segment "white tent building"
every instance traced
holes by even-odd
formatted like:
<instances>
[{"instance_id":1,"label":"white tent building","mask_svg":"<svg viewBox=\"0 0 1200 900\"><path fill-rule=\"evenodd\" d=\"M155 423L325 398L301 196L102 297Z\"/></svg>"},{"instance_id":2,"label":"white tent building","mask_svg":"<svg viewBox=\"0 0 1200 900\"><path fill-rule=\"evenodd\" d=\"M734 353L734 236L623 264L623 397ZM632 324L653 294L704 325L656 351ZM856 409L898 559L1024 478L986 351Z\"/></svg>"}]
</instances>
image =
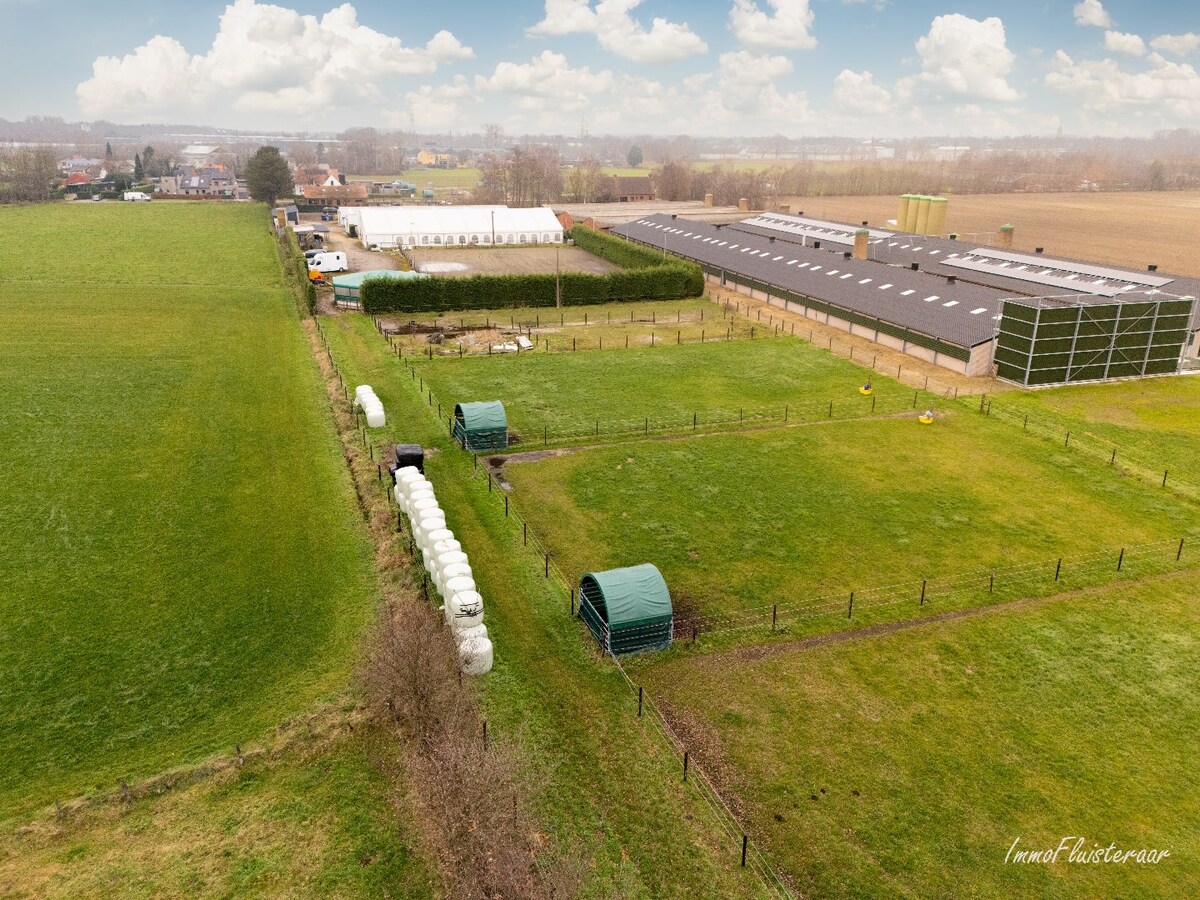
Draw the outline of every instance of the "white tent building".
<instances>
[{"instance_id":1,"label":"white tent building","mask_svg":"<svg viewBox=\"0 0 1200 900\"><path fill-rule=\"evenodd\" d=\"M348 230L352 224L364 247L376 246L382 248L559 243L563 242L563 228L551 209L545 207L525 208L510 208L506 206L408 206L341 207L338 221Z\"/></svg>"}]
</instances>

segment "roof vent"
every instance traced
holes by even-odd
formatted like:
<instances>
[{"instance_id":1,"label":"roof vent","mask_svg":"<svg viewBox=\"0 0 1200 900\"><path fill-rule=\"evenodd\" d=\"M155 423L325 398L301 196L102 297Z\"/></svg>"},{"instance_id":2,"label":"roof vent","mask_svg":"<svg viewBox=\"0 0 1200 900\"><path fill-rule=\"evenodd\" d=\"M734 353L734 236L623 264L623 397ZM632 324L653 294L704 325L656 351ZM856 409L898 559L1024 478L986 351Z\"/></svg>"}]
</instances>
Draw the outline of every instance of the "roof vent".
<instances>
[{"instance_id":1,"label":"roof vent","mask_svg":"<svg viewBox=\"0 0 1200 900\"><path fill-rule=\"evenodd\" d=\"M852 252L850 251L844 251L843 255L845 259L850 259L852 256Z\"/></svg>"},{"instance_id":2,"label":"roof vent","mask_svg":"<svg viewBox=\"0 0 1200 900\"><path fill-rule=\"evenodd\" d=\"M869 222L868 220L863 220L862 222L862 226L868 226Z\"/></svg>"},{"instance_id":3,"label":"roof vent","mask_svg":"<svg viewBox=\"0 0 1200 900\"><path fill-rule=\"evenodd\" d=\"M911 270L914 271L918 271L919 269L919 265L921 265L917 262L912 262L911 265Z\"/></svg>"},{"instance_id":4,"label":"roof vent","mask_svg":"<svg viewBox=\"0 0 1200 900\"><path fill-rule=\"evenodd\" d=\"M953 275L949 275L947 278L947 282L950 286L956 284L957 276Z\"/></svg>"},{"instance_id":5,"label":"roof vent","mask_svg":"<svg viewBox=\"0 0 1200 900\"><path fill-rule=\"evenodd\" d=\"M671 218L672 220L676 220L677 218L677 214L671 214Z\"/></svg>"},{"instance_id":6,"label":"roof vent","mask_svg":"<svg viewBox=\"0 0 1200 900\"><path fill-rule=\"evenodd\" d=\"M949 235L949 239L953 241L957 240L958 236L957 233L952 233Z\"/></svg>"},{"instance_id":7,"label":"roof vent","mask_svg":"<svg viewBox=\"0 0 1200 900\"><path fill-rule=\"evenodd\" d=\"M820 249L821 247L821 242L818 240L814 240L813 245L814 249Z\"/></svg>"},{"instance_id":8,"label":"roof vent","mask_svg":"<svg viewBox=\"0 0 1200 900\"><path fill-rule=\"evenodd\" d=\"M1035 249L1035 253L1039 254L1043 254L1044 252L1044 247L1036 247Z\"/></svg>"},{"instance_id":9,"label":"roof vent","mask_svg":"<svg viewBox=\"0 0 1200 900\"><path fill-rule=\"evenodd\" d=\"M776 240L775 236L770 236L769 239L769 243L774 244Z\"/></svg>"},{"instance_id":10,"label":"roof vent","mask_svg":"<svg viewBox=\"0 0 1200 900\"><path fill-rule=\"evenodd\" d=\"M1158 270L1158 266L1155 264L1152 264L1148 265L1148 271L1151 272L1155 272Z\"/></svg>"}]
</instances>

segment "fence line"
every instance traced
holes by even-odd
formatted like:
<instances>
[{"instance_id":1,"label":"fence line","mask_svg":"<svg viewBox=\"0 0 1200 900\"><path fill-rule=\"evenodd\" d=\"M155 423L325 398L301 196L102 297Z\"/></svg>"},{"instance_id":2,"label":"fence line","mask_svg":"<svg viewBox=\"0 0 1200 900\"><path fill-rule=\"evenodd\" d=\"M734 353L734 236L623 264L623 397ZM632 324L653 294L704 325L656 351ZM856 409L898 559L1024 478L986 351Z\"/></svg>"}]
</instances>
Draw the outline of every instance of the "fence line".
<instances>
[{"instance_id":1,"label":"fence line","mask_svg":"<svg viewBox=\"0 0 1200 900\"><path fill-rule=\"evenodd\" d=\"M726 322L724 313L733 313L729 320L731 324L739 313L749 319L752 308L756 312L755 323L761 323L763 308L770 310L763 335L758 335L759 324L751 325L749 337L733 334L731 325L708 336L703 328L699 340L694 336L680 337L677 329L676 339L672 341L669 327L665 335L657 340L658 346L752 340L769 337L794 336L852 362L859 366L929 392L943 399L958 399L959 387L955 384L943 382L927 374L921 374L914 366L909 369L910 380L906 382L903 362L897 364L894 375L891 367L879 365L879 353L836 340L832 335L822 338L816 334L815 327L798 324L796 318L786 318L776 313L790 313L793 317L801 315L791 310L781 310L769 302L751 298L746 300L712 299L724 310L722 320L712 319L713 323ZM408 354L424 357L430 360L540 352L592 352L605 350L602 344L597 347L579 347L576 343L551 346L549 339L533 333L532 329L542 327L539 318L532 321L512 319L509 327L535 339L535 349L510 351L468 350L459 345L459 353L435 353L431 344L422 352ZM403 348L392 341L396 334L386 331L379 316L372 316L376 329L399 354L403 356ZM659 324L653 311L650 319L632 317L614 324ZM560 316L560 327L588 327L589 321L568 323ZM608 349L629 349L628 334L624 342ZM671 324L669 316L660 323L665 326L681 324L679 320ZM655 333L651 332L651 347L655 346ZM537 347L543 340L545 349L538 351Z\"/></svg>"},{"instance_id":2,"label":"fence line","mask_svg":"<svg viewBox=\"0 0 1200 900\"><path fill-rule=\"evenodd\" d=\"M1072 432L1068 423L1031 414L1019 409L996 404L985 394L979 398L978 407L970 400L970 406L985 416L990 416L1012 426L1019 426L1023 432L1058 442L1065 449L1074 448L1123 471L1143 475L1149 480L1190 499L1200 500L1200 483L1193 479L1190 472L1181 474L1178 466L1173 471L1170 464L1155 465L1136 455L1122 450L1114 440L1083 431ZM1078 422L1080 429L1088 428L1088 423Z\"/></svg>"},{"instance_id":3,"label":"fence line","mask_svg":"<svg viewBox=\"0 0 1200 900\"><path fill-rule=\"evenodd\" d=\"M776 423L780 425L809 423L820 421L863 421L930 409L936 405L937 398L917 388L911 397L894 395L847 396L837 400L787 402L769 409L739 408L735 414L732 409L696 410L682 419L656 419L650 415L619 421L596 419L551 430L547 423L530 435L512 431L520 445L532 447L578 442L586 438L604 438L710 432L743 430ZM437 410L440 417L447 409L425 384L419 369L405 357L398 357L427 399L427 405Z\"/></svg>"}]
</instances>

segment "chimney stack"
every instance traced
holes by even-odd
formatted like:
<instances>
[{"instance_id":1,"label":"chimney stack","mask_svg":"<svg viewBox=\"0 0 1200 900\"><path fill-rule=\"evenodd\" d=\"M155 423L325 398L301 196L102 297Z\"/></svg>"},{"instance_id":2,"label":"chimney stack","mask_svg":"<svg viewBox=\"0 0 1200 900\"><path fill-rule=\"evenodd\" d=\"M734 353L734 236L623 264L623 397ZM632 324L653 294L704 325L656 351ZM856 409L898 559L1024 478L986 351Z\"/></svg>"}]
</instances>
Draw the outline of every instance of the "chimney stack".
<instances>
[{"instance_id":1,"label":"chimney stack","mask_svg":"<svg viewBox=\"0 0 1200 900\"><path fill-rule=\"evenodd\" d=\"M1005 224L999 230L999 248L1009 250L1013 249L1014 226Z\"/></svg>"},{"instance_id":2,"label":"chimney stack","mask_svg":"<svg viewBox=\"0 0 1200 900\"><path fill-rule=\"evenodd\" d=\"M711 193L706 193L704 200L704 205L707 207L713 207L714 203L714 195Z\"/></svg>"},{"instance_id":3,"label":"chimney stack","mask_svg":"<svg viewBox=\"0 0 1200 900\"><path fill-rule=\"evenodd\" d=\"M870 234L869 230L865 228L860 228L855 233L853 255L855 258L864 260L869 258L869 242Z\"/></svg>"},{"instance_id":4,"label":"chimney stack","mask_svg":"<svg viewBox=\"0 0 1200 900\"><path fill-rule=\"evenodd\" d=\"M750 206L748 198L740 198L737 205L739 210L744 211L750 211Z\"/></svg>"},{"instance_id":5,"label":"chimney stack","mask_svg":"<svg viewBox=\"0 0 1200 900\"><path fill-rule=\"evenodd\" d=\"M778 206L778 212L785 215L790 214L791 209L789 204L783 204Z\"/></svg>"}]
</instances>

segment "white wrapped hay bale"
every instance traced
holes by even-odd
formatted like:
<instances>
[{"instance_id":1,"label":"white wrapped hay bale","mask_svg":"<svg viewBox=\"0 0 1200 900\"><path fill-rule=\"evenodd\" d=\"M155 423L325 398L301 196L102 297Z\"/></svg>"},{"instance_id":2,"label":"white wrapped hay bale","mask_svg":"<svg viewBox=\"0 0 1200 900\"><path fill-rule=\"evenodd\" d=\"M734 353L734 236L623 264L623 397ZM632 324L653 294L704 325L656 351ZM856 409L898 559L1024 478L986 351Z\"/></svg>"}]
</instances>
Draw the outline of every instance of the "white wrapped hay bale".
<instances>
[{"instance_id":1,"label":"white wrapped hay bale","mask_svg":"<svg viewBox=\"0 0 1200 900\"><path fill-rule=\"evenodd\" d=\"M484 605L482 596L476 591L462 591L451 594L445 604L445 613L448 621L455 630L472 627L483 623L484 613Z\"/></svg>"},{"instance_id":2,"label":"white wrapped hay bale","mask_svg":"<svg viewBox=\"0 0 1200 900\"><path fill-rule=\"evenodd\" d=\"M487 638L471 638L460 643L458 647L460 667L464 674L473 675L483 675L490 671L494 663L492 642Z\"/></svg>"},{"instance_id":3,"label":"white wrapped hay bale","mask_svg":"<svg viewBox=\"0 0 1200 900\"><path fill-rule=\"evenodd\" d=\"M459 628L454 630L454 636L457 643L461 644L469 640L484 639L488 639L488 632L486 626L480 622L480 624Z\"/></svg>"},{"instance_id":4,"label":"white wrapped hay bale","mask_svg":"<svg viewBox=\"0 0 1200 900\"><path fill-rule=\"evenodd\" d=\"M446 580L443 585L443 597L452 597L457 594L477 591L477 586L472 576L459 575Z\"/></svg>"},{"instance_id":5,"label":"white wrapped hay bale","mask_svg":"<svg viewBox=\"0 0 1200 900\"><path fill-rule=\"evenodd\" d=\"M435 570L434 577L435 585L439 594L446 597L446 585L452 579L462 577L473 578L473 573L470 566L464 562L451 564L439 570Z\"/></svg>"},{"instance_id":6,"label":"white wrapped hay bale","mask_svg":"<svg viewBox=\"0 0 1200 900\"><path fill-rule=\"evenodd\" d=\"M357 406L362 406L367 398L374 398L375 394L372 387L364 384L356 387L354 405Z\"/></svg>"}]
</instances>

